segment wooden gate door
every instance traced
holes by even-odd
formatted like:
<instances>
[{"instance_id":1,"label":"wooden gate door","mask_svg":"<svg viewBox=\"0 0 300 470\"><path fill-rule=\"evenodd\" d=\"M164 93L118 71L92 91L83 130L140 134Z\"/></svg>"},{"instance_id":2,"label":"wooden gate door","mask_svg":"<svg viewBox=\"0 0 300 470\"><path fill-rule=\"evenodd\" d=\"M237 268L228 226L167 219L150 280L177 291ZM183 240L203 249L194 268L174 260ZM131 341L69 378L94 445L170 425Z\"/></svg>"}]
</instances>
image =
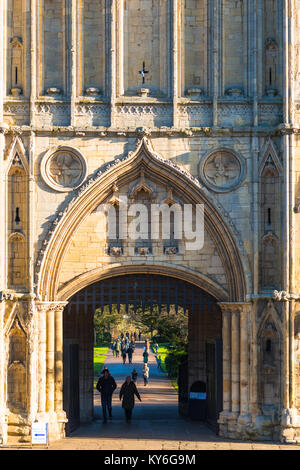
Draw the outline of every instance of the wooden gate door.
<instances>
[{"instance_id":1,"label":"wooden gate door","mask_svg":"<svg viewBox=\"0 0 300 470\"><path fill-rule=\"evenodd\" d=\"M206 361L207 393L207 412L206 417L208 425L218 434L218 425L217 421L220 413L222 410L222 340L216 340L211 342L206 342Z\"/></svg>"},{"instance_id":2,"label":"wooden gate door","mask_svg":"<svg viewBox=\"0 0 300 470\"><path fill-rule=\"evenodd\" d=\"M68 435L80 426L80 413L79 390L79 344L69 343L66 341L64 348L64 410L66 411L68 422L66 426L66 434Z\"/></svg>"}]
</instances>

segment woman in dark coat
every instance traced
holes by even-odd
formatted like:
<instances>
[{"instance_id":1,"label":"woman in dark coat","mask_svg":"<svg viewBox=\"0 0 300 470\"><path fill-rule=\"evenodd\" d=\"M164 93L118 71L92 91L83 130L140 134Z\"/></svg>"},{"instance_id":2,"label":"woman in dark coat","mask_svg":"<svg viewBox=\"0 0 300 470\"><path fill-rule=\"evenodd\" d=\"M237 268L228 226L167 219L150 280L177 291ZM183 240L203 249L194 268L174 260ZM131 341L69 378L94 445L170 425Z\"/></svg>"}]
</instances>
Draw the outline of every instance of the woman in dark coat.
<instances>
[{"instance_id":1,"label":"woman in dark coat","mask_svg":"<svg viewBox=\"0 0 300 470\"><path fill-rule=\"evenodd\" d=\"M134 396L136 395L140 402L141 400L140 395L134 382L132 381L130 376L127 376L125 381L122 386L119 394L120 400L123 399L122 402L122 406L124 409L127 423L128 422L130 422L135 402L135 398Z\"/></svg>"}]
</instances>

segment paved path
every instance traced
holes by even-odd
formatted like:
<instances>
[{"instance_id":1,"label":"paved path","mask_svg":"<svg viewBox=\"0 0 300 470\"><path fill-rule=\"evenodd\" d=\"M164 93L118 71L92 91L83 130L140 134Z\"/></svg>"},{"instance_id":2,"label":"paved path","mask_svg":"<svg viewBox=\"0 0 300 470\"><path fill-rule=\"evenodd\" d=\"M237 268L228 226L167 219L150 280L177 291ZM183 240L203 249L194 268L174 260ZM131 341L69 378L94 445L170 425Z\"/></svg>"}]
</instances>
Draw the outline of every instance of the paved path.
<instances>
[{"instance_id":1,"label":"paved path","mask_svg":"<svg viewBox=\"0 0 300 470\"><path fill-rule=\"evenodd\" d=\"M228 441L218 437L211 430L201 423L181 418L178 414L177 394L166 374L158 369L154 354L150 352L149 360L150 376L149 385L145 387L143 383L142 374L143 361L142 361L143 343L137 345L133 358L133 364L122 364L122 359L115 358L110 350L105 363L116 380L118 387L113 396L113 419L105 425L102 421L99 392L95 392L95 421L91 424L82 426L69 437L50 444L50 449L57 450L204 450L212 449L221 450L266 449L270 450L283 449L295 449L300 450L300 446L284 445L277 443L259 443ZM124 413L119 400L119 394L120 388L127 375L130 375L135 366L138 373L137 386L142 398L142 404L136 399L136 405L133 411L133 418L130 424L125 423Z\"/></svg>"}]
</instances>

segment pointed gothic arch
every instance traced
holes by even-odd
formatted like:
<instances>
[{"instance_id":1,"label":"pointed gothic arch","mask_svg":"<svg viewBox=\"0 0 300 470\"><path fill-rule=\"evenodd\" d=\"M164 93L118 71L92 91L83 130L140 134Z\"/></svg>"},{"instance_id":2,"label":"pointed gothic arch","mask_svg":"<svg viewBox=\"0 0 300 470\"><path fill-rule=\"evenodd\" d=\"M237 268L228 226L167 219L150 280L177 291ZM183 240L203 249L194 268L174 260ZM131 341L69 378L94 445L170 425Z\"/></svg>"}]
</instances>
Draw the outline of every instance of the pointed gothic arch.
<instances>
[{"instance_id":1,"label":"pointed gothic arch","mask_svg":"<svg viewBox=\"0 0 300 470\"><path fill-rule=\"evenodd\" d=\"M58 222L43 252L37 284L37 294L44 300L57 300L59 296L58 277L64 255L70 245L71 238L82 222L97 206L111 197L115 182L118 187L138 179L143 171L145 176L150 175L152 179L166 186L173 186L177 192L184 195L184 199L193 204L205 204L205 227L215 244L225 270L229 292L229 299L233 301L244 301L250 288L247 284L248 279L245 273L250 271L246 257L243 253L242 240L237 240L225 218L205 189L187 172L159 156L153 149L149 140L144 137L140 142L136 150L125 158L117 161L95 179L87 183L79 191L79 197L74 199ZM230 226L234 228L232 221Z\"/></svg>"},{"instance_id":2,"label":"pointed gothic arch","mask_svg":"<svg viewBox=\"0 0 300 470\"><path fill-rule=\"evenodd\" d=\"M17 165L23 168L27 175L29 174L29 167L28 162L26 156L26 151L25 147L21 138L17 134L13 139L7 150L6 154L7 166L5 176L7 176L10 170L12 165Z\"/></svg>"}]
</instances>

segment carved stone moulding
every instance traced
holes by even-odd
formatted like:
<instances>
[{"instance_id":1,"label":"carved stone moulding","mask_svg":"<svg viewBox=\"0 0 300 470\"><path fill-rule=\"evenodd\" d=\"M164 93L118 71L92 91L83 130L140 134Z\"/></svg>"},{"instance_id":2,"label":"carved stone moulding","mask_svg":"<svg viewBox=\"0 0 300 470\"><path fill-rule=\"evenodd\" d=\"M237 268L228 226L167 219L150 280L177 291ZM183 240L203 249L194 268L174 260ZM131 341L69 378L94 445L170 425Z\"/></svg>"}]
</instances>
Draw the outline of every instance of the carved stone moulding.
<instances>
[{"instance_id":1,"label":"carved stone moulding","mask_svg":"<svg viewBox=\"0 0 300 470\"><path fill-rule=\"evenodd\" d=\"M142 87L143 88L138 89L137 92L138 95L143 98L147 98L148 97L150 93L150 89Z\"/></svg>"},{"instance_id":2,"label":"carved stone moulding","mask_svg":"<svg viewBox=\"0 0 300 470\"><path fill-rule=\"evenodd\" d=\"M88 87L87 89L86 87L85 94L88 96L93 96L91 97L97 96L102 94L102 92L100 88L96 87Z\"/></svg>"},{"instance_id":3,"label":"carved stone moulding","mask_svg":"<svg viewBox=\"0 0 300 470\"><path fill-rule=\"evenodd\" d=\"M187 88L185 94L190 97L196 96L202 96L204 93L202 88L194 87L190 87L192 88Z\"/></svg>"},{"instance_id":4,"label":"carved stone moulding","mask_svg":"<svg viewBox=\"0 0 300 470\"><path fill-rule=\"evenodd\" d=\"M123 252L123 248L120 246L110 246L108 249L108 254L111 256L118 257L122 256Z\"/></svg>"},{"instance_id":5,"label":"carved stone moulding","mask_svg":"<svg viewBox=\"0 0 300 470\"><path fill-rule=\"evenodd\" d=\"M47 185L56 191L63 192L69 192L79 187L85 179L87 174L87 164L85 158L77 149L66 146L61 146L49 150L44 156L41 162L41 174L43 179Z\"/></svg>"},{"instance_id":6,"label":"carved stone moulding","mask_svg":"<svg viewBox=\"0 0 300 470\"><path fill-rule=\"evenodd\" d=\"M266 94L266 96L270 97L274 97L278 94L278 90L274 88L267 88L265 92Z\"/></svg>"},{"instance_id":7,"label":"carved stone moulding","mask_svg":"<svg viewBox=\"0 0 300 470\"><path fill-rule=\"evenodd\" d=\"M216 192L222 193L223 192L229 192L236 189L244 180L246 172L246 166L243 158L233 150L228 148L220 148L212 151L201 159L199 166L199 176L202 182L210 189Z\"/></svg>"},{"instance_id":8,"label":"carved stone moulding","mask_svg":"<svg viewBox=\"0 0 300 470\"><path fill-rule=\"evenodd\" d=\"M135 250L135 254L141 256L147 256L152 254L152 250L150 246L149 248L148 246L146 247L136 247Z\"/></svg>"},{"instance_id":9,"label":"carved stone moulding","mask_svg":"<svg viewBox=\"0 0 300 470\"><path fill-rule=\"evenodd\" d=\"M10 92L13 97L19 97L22 93L22 88L18 87L13 87L15 88L11 88Z\"/></svg>"},{"instance_id":10,"label":"carved stone moulding","mask_svg":"<svg viewBox=\"0 0 300 470\"><path fill-rule=\"evenodd\" d=\"M164 248L164 253L167 255L176 255L178 252L178 247L174 245L175 246L168 246Z\"/></svg>"},{"instance_id":11,"label":"carved stone moulding","mask_svg":"<svg viewBox=\"0 0 300 470\"><path fill-rule=\"evenodd\" d=\"M242 88L234 87L232 88L228 88L225 93L225 95L226 95L233 98L239 98L244 96L244 90Z\"/></svg>"},{"instance_id":12,"label":"carved stone moulding","mask_svg":"<svg viewBox=\"0 0 300 470\"><path fill-rule=\"evenodd\" d=\"M62 90L60 88L56 87L50 87L46 89L46 95L51 96L55 96L60 95L62 94Z\"/></svg>"}]
</instances>

